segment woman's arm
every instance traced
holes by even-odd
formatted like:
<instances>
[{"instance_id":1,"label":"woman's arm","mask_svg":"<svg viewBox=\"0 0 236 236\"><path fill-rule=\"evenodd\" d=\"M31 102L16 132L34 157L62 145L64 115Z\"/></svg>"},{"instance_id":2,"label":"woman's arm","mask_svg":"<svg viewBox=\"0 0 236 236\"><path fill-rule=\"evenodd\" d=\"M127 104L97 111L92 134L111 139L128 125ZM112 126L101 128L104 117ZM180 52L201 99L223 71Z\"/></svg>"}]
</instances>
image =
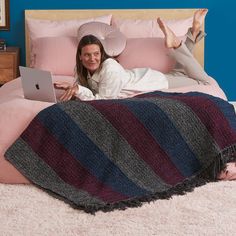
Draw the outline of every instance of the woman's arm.
<instances>
[{"instance_id":1,"label":"woman's arm","mask_svg":"<svg viewBox=\"0 0 236 236\"><path fill-rule=\"evenodd\" d=\"M54 85L55 89L61 89L65 91L65 93L60 97L60 101L67 101L71 99L75 96L76 93L79 88L77 85L78 84L71 85L70 83L66 82L55 82Z\"/></svg>"},{"instance_id":2,"label":"woman's arm","mask_svg":"<svg viewBox=\"0 0 236 236\"><path fill-rule=\"evenodd\" d=\"M61 89L65 91L63 95L61 96L59 100L62 101L67 101L73 99L73 97L77 97L81 100L94 100L95 98L91 90L83 86L77 84L72 86L67 82L56 82L55 81L54 86L57 89Z\"/></svg>"},{"instance_id":3,"label":"woman's arm","mask_svg":"<svg viewBox=\"0 0 236 236\"><path fill-rule=\"evenodd\" d=\"M87 100L110 99L115 99L119 97L119 94L124 86L125 81L127 81L127 74L123 67L117 62L113 59L107 59L103 64L100 72L96 75L98 79L97 84L98 82L98 90L94 95L91 90L87 88L77 84L72 86L66 82L57 82L54 84L55 88L65 90L65 92L60 98L61 101L67 101L73 98L73 97L77 97L81 100Z\"/></svg>"}]
</instances>

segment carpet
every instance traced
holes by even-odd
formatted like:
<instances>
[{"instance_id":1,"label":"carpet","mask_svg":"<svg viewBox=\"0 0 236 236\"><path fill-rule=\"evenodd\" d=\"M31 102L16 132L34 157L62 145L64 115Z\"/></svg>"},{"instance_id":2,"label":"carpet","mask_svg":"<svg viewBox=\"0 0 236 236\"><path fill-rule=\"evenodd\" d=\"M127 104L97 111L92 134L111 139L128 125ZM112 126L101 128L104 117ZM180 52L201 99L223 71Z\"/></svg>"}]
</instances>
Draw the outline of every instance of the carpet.
<instances>
[{"instance_id":1,"label":"carpet","mask_svg":"<svg viewBox=\"0 0 236 236\"><path fill-rule=\"evenodd\" d=\"M143 236L156 235L161 236L182 235L201 235L214 236L219 235L230 236L235 235L236 215L236 181L221 181L223 182L210 183L194 189L194 191L182 196L174 196L169 200L159 200L149 203L145 203L142 207L126 209L125 211L117 210L108 213L98 212L94 215L88 214L82 211L73 209L67 204L59 200L52 197L43 191L31 185L12 185L0 184L0 236L32 236L36 235L51 236L118 236L122 235Z\"/></svg>"}]
</instances>

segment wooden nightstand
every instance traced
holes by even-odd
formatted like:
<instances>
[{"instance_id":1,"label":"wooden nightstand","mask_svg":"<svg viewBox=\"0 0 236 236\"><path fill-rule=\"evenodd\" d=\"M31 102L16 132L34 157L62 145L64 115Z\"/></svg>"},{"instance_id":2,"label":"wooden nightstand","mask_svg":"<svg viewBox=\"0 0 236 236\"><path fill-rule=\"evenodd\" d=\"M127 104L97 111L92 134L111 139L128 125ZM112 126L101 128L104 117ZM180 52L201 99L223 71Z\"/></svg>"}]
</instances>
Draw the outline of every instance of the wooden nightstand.
<instances>
[{"instance_id":1,"label":"wooden nightstand","mask_svg":"<svg viewBox=\"0 0 236 236\"><path fill-rule=\"evenodd\" d=\"M19 75L19 59L20 49L17 47L7 47L6 51L0 51L0 85L4 84L5 83L18 77Z\"/></svg>"}]
</instances>

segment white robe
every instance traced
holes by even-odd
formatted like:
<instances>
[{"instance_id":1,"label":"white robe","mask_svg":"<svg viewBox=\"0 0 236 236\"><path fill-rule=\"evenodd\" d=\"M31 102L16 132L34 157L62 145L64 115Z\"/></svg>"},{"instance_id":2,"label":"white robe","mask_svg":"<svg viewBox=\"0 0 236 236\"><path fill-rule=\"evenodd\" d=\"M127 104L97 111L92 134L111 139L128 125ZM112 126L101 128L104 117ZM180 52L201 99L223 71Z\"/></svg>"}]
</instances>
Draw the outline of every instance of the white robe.
<instances>
[{"instance_id":1,"label":"white robe","mask_svg":"<svg viewBox=\"0 0 236 236\"><path fill-rule=\"evenodd\" d=\"M107 99L125 98L133 96L137 94L158 90L164 89L168 89L168 81L164 74L158 71L153 70L149 68L138 68L130 70L125 70L115 59L110 58L103 61L102 67L100 71L96 72L88 79L88 83L91 90L87 88L80 85L78 91L76 95L79 99L84 100Z\"/></svg>"}]
</instances>

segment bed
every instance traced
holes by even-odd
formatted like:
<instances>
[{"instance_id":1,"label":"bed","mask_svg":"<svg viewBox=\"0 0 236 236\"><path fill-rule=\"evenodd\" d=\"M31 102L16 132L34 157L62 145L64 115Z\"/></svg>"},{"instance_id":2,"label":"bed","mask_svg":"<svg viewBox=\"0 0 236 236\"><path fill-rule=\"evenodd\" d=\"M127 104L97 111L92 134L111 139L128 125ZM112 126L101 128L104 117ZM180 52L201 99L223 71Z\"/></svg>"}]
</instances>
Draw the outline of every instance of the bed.
<instances>
[{"instance_id":1,"label":"bed","mask_svg":"<svg viewBox=\"0 0 236 236\"><path fill-rule=\"evenodd\" d=\"M141 42L150 45L150 38L164 38L157 29L153 29L154 22L158 15L166 21L179 37L183 37L187 29L191 24L192 16L195 9L164 9L160 10L156 9L146 9L144 10L25 10L26 28L26 62L27 66L36 67L41 69L50 70L53 74L55 81L68 81L73 83L74 79L74 62L76 42L76 35L78 26L89 21L97 21L109 24L113 24L126 34L127 40L126 51L135 42L138 48ZM23 162L18 165L14 165L5 159L5 153L18 139L22 132L28 128L41 111L45 111L45 108L54 107L54 104L45 102L33 101L24 99L21 84L20 78L13 80L0 88L0 120L1 124L0 133L0 182L17 184L34 182L32 179L25 177L27 170L22 169ZM168 96L174 96L178 93L183 93L192 92L192 101L198 97L199 93L205 93L208 99L217 97L217 103L222 102L229 110L231 122L235 128L235 114L232 106L226 102L227 98L215 80L212 77L212 83L208 86L201 85L188 87L184 87L150 94L146 97L138 96L138 99L143 101L149 97L155 98L164 95L161 93L168 93ZM123 200L113 206L109 203L106 207L76 206L89 212L93 212L100 209L106 211L116 208L126 208ZM120 58L121 64L127 67L148 66L146 57L138 64L133 64L138 55L134 55L134 58L130 59L121 54ZM204 39L195 48L194 54L201 65L204 65ZM150 65L150 67L165 71L169 69L169 61L164 64ZM148 197L144 194L141 201L155 199L155 193ZM133 201L128 202L128 206L135 206L140 205L140 201ZM105 104L91 105L97 109L102 109ZM234 153L235 147L231 149L231 159L234 160ZM173 194L168 192L163 198L166 198ZM24 149L18 156L20 157L24 156ZM60 197L55 188L52 192ZM159 58L165 59L163 53ZM161 41L159 46L163 46L163 41ZM73 109L65 106L63 109ZM30 172L35 171L35 165ZM34 132L29 135L33 138ZM233 140L236 134L232 134ZM231 146L235 145L235 139ZM114 197L119 199L118 194ZM48 114L45 117L46 123ZM58 98L61 93L57 93ZM178 192L178 188L173 190ZM197 182L200 186L201 181ZM190 97L184 97L185 100ZM97 198L92 200L96 202ZM162 198L159 194L158 198Z\"/></svg>"}]
</instances>

